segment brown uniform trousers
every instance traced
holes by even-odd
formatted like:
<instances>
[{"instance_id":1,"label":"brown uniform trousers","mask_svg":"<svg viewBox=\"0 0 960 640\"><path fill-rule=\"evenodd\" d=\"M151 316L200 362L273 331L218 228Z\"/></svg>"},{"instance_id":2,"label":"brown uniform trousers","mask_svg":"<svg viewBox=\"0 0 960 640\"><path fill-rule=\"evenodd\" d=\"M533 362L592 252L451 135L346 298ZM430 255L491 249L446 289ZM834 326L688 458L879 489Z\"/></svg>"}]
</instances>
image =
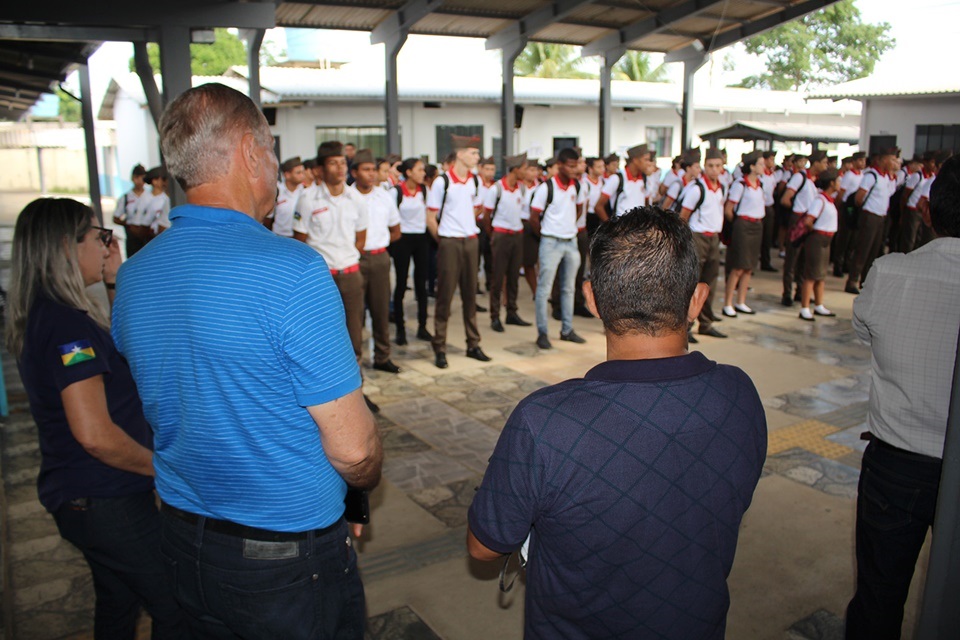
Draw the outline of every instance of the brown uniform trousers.
<instances>
[{"instance_id":1,"label":"brown uniform trousers","mask_svg":"<svg viewBox=\"0 0 960 640\"><path fill-rule=\"evenodd\" d=\"M340 292L343 304L348 332L358 364L361 364L362 346L362 335L364 320L364 290L363 277L358 269L347 268L346 273L331 271L334 281Z\"/></svg>"},{"instance_id":2,"label":"brown uniform trousers","mask_svg":"<svg viewBox=\"0 0 960 640\"><path fill-rule=\"evenodd\" d=\"M523 257L523 245L524 239L523 232L507 233L494 230L491 239L493 257L492 261L493 271L489 288L490 294L490 316L493 321L499 319L501 302L505 278L507 297L506 309L508 315L516 315L518 311L519 273Z\"/></svg>"},{"instance_id":3,"label":"brown uniform trousers","mask_svg":"<svg viewBox=\"0 0 960 640\"><path fill-rule=\"evenodd\" d=\"M364 252L360 260L360 270L363 280L363 289L366 306L370 313L374 343L374 364L385 364L390 358L389 329L390 280L390 256L384 249L374 253Z\"/></svg>"},{"instance_id":4,"label":"brown uniform trousers","mask_svg":"<svg viewBox=\"0 0 960 640\"><path fill-rule=\"evenodd\" d=\"M854 250L853 258L848 277L848 285L858 286L862 285L873 262L882 252L885 235L885 217L870 212L866 210L862 210L859 216L857 237L857 241Z\"/></svg>"},{"instance_id":5,"label":"brown uniform trousers","mask_svg":"<svg viewBox=\"0 0 960 640\"><path fill-rule=\"evenodd\" d=\"M712 322L708 315L712 309L716 283L719 272L719 247L720 243L719 234L708 234L693 232L694 243L700 266L700 275L699 282L709 285L709 294L698 318L700 331L706 331L711 328Z\"/></svg>"},{"instance_id":6,"label":"brown uniform trousers","mask_svg":"<svg viewBox=\"0 0 960 640\"><path fill-rule=\"evenodd\" d=\"M435 330L432 343L435 353L445 353L448 322L452 300L458 286L460 290L467 349L479 346L480 338L476 320L476 297L479 263L479 245L477 235L465 238L439 237L437 256L437 284L435 314Z\"/></svg>"}]
</instances>

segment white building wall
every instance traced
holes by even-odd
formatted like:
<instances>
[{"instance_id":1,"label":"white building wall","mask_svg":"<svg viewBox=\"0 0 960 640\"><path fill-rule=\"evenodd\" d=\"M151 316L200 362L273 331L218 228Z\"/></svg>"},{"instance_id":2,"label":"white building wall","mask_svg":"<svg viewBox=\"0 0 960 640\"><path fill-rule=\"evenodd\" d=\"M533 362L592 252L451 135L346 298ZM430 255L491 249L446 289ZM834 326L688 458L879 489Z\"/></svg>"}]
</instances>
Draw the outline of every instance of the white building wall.
<instances>
[{"instance_id":1,"label":"white building wall","mask_svg":"<svg viewBox=\"0 0 960 640\"><path fill-rule=\"evenodd\" d=\"M160 157L157 131L148 108L122 90L117 94L114 106L114 118L116 123L118 144L116 152L118 176L124 189L129 189L132 185L129 179L133 166L141 163L147 170L160 164Z\"/></svg>"},{"instance_id":2,"label":"white building wall","mask_svg":"<svg viewBox=\"0 0 960 640\"><path fill-rule=\"evenodd\" d=\"M883 135L895 135L904 158L911 157L915 152L916 125L949 125L960 124L960 96L955 95L950 97L923 97L888 99L872 99L864 100L863 115L863 125L861 129L861 148L868 149L870 136Z\"/></svg>"}]
</instances>

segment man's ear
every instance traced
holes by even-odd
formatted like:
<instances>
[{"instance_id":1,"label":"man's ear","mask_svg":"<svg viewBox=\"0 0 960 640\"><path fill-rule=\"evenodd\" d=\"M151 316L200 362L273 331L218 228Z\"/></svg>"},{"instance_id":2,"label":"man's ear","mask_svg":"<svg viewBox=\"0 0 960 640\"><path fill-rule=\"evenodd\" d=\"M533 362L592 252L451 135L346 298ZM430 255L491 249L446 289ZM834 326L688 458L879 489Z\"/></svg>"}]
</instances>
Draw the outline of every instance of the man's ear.
<instances>
[{"instance_id":1,"label":"man's ear","mask_svg":"<svg viewBox=\"0 0 960 640\"><path fill-rule=\"evenodd\" d=\"M259 147L253 134L248 132L242 135L239 147L242 165L241 165L251 178L256 178L259 174L259 165L261 161L259 154Z\"/></svg>"},{"instance_id":2,"label":"man's ear","mask_svg":"<svg viewBox=\"0 0 960 640\"><path fill-rule=\"evenodd\" d=\"M692 296L690 302L688 309L688 322L693 323L700 314L702 308L709 294L709 287L706 283L698 283Z\"/></svg>"},{"instance_id":3,"label":"man's ear","mask_svg":"<svg viewBox=\"0 0 960 640\"><path fill-rule=\"evenodd\" d=\"M594 293L592 288L592 284L589 280L585 280L582 285L582 289L584 297L584 302L587 308L595 317L600 318L599 314L597 310Z\"/></svg>"}]
</instances>

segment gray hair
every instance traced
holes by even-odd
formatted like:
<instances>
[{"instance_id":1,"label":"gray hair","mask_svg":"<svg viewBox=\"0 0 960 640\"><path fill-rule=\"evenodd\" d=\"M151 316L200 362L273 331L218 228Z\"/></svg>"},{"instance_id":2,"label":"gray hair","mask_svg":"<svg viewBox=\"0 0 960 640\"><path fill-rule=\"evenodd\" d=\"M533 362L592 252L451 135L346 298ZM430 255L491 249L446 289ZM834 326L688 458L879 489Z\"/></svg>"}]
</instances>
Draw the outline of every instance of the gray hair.
<instances>
[{"instance_id":1,"label":"gray hair","mask_svg":"<svg viewBox=\"0 0 960 640\"><path fill-rule=\"evenodd\" d=\"M30 312L38 295L43 295L66 306L85 311L93 320L106 329L110 327L107 312L90 296L84 283L78 260L77 245L95 223L95 214L90 207L71 199L42 198L33 201L22 210L16 222L12 246L10 288L7 299L5 337L8 351L19 359L21 355Z\"/></svg>"},{"instance_id":2,"label":"gray hair","mask_svg":"<svg viewBox=\"0 0 960 640\"><path fill-rule=\"evenodd\" d=\"M260 146L266 149L273 149L273 139L264 116L252 101L241 93L220 83L209 83L190 89L179 96L167 107L158 125L162 152L168 169L184 190L217 180L227 172L233 151L244 134L252 133Z\"/></svg>"}]
</instances>

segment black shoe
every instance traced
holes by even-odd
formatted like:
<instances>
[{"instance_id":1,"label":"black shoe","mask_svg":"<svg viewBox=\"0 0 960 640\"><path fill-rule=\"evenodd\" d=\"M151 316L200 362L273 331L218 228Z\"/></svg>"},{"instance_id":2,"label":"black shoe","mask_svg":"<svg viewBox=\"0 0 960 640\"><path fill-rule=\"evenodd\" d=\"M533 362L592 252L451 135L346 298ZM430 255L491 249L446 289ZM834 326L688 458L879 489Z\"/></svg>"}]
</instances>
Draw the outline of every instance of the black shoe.
<instances>
[{"instance_id":1,"label":"black shoe","mask_svg":"<svg viewBox=\"0 0 960 640\"><path fill-rule=\"evenodd\" d=\"M446 358L446 354L438 351L435 355L435 363L436 367L443 369L448 367L447 359Z\"/></svg>"},{"instance_id":2,"label":"black shoe","mask_svg":"<svg viewBox=\"0 0 960 640\"><path fill-rule=\"evenodd\" d=\"M503 332L505 331L504 327L499 318L492 320L491 325L492 330L496 332Z\"/></svg>"},{"instance_id":3,"label":"black shoe","mask_svg":"<svg viewBox=\"0 0 960 640\"><path fill-rule=\"evenodd\" d=\"M559 307L558 306L554 306L551 314L553 319L558 321L562 320L561 311Z\"/></svg>"},{"instance_id":4,"label":"black shoe","mask_svg":"<svg viewBox=\"0 0 960 640\"><path fill-rule=\"evenodd\" d=\"M372 401L364 394L363 397L368 408L372 413L376 414L380 412L380 409L378 405Z\"/></svg>"},{"instance_id":5,"label":"black shoe","mask_svg":"<svg viewBox=\"0 0 960 640\"><path fill-rule=\"evenodd\" d=\"M550 341L546 334L539 334L536 343L537 347L544 350L553 348Z\"/></svg>"},{"instance_id":6,"label":"black shoe","mask_svg":"<svg viewBox=\"0 0 960 640\"><path fill-rule=\"evenodd\" d=\"M793 305L793 301L792 297L788 294L784 294L781 299L781 304L786 307L790 307Z\"/></svg>"},{"instance_id":7,"label":"black shoe","mask_svg":"<svg viewBox=\"0 0 960 640\"><path fill-rule=\"evenodd\" d=\"M844 291L851 294L858 295L860 291L859 287L848 282L844 287Z\"/></svg>"},{"instance_id":8,"label":"black shoe","mask_svg":"<svg viewBox=\"0 0 960 640\"><path fill-rule=\"evenodd\" d=\"M704 316L712 322L715 323L722 322L722 318L715 315L712 309L706 309L706 307L703 311Z\"/></svg>"},{"instance_id":9,"label":"black shoe","mask_svg":"<svg viewBox=\"0 0 960 640\"><path fill-rule=\"evenodd\" d=\"M698 333L701 335L704 335L716 338L724 338L728 337L713 327L706 330L700 329Z\"/></svg>"},{"instance_id":10,"label":"black shoe","mask_svg":"<svg viewBox=\"0 0 960 640\"><path fill-rule=\"evenodd\" d=\"M493 360L483 352L479 346L472 348L468 348L466 352L466 356L473 359L477 360L481 362L488 362Z\"/></svg>"},{"instance_id":11,"label":"black shoe","mask_svg":"<svg viewBox=\"0 0 960 640\"><path fill-rule=\"evenodd\" d=\"M405 327L401 326L397 326L395 342L398 346L403 346L408 344L405 331Z\"/></svg>"},{"instance_id":12,"label":"black shoe","mask_svg":"<svg viewBox=\"0 0 960 640\"><path fill-rule=\"evenodd\" d=\"M688 332L688 343L692 344L696 344L699 343L698 339L694 336L692 332Z\"/></svg>"},{"instance_id":13,"label":"black shoe","mask_svg":"<svg viewBox=\"0 0 960 640\"><path fill-rule=\"evenodd\" d=\"M842 267L836 265L833 269L833 276L835 277L842 278L844 275Z\"/></svg>"},{"instance_id":14,"label":"black shoe","mask_svg":"<svg viewBox=\"0 0 960 640\"><path fill-rule=\"evenodd\" d=\"M583 344L587 341L572 330L566 334L561 333L560 337L561 341L567 341L572 342L578 344Z\"/></svg>"},{"instance_id":15,"label":"black shoe","mask_svg":"<svg viewBox=\"0 0 960 640\"><path fill-rule=\"evenodd\" d=\"M479 304L476 304L475 308L477 312L479 312L483 313L488 311L488 308Z\"/></svg>"},{"instance_id":16,"label":"black shoe","mask_svg":"<svg viewBox=\"0 0 960 640\"><path fill-rule=\"evenodd\" d=\"M761 271L767 272L771 272L775 273L779 270L771 265L762 265L761 267Z\"/></svg>"},{"instance_id":17,"label":"black shoe","mask_svg":"<svg viewBox=\"0 0 960 640\"><path fill-rule=\"evenodd\" d=\"M374 363L373 366L374 370L383 371L389 373L396 374L400 373L401 369L391 361L387 360L386 362L382 363Z\"/></svg>"},{"instance_id":18,"label":"black shoe","mask_svg":"<svg viewBox=\"0 0 960 640\"><path fill-rule=\"evenodd\" d=\"M482 295L484 293L483 289L479 283L478 282L476 292L478 295Z\"/></svg>"},{"instance_id":19,"label":"black shoe","mask_svg":"<svg viewBox=\"0 0 960 640\"><path fill-rule=\"evenodd\" d=\"M532 326L532 323L526 321L522 319L519 315L515 314L508 314L505 321L505 324L510 325L522 326L525 327Z\"/></svg>"},{"instance_id":20,"label":"black shoe","mask_svg":"<svg viewBox=\"0 0 960 640\"><path fill-rule=\"evenodd\" d=\"M396 322L395 317L394 310L393 312L392 307L388 315L388 321L390 324L394 324Z\"/></svg>"},{"instance_id":21,"label":"black shoe","mask_svg":"<svg viewBox=\"0 0 960 640\"><path fill-rule=\"evenodd\" d=\"M417 339L425 341L432 341L432 336L424 326L420 326L417 331L416 335Z\"/></svg>"},{"instance_id":22,"label":"black shoe","mask_svg":"<svg viewBox=\"0 0 960 640\"><path fill-rule=\"evenodd\" d=\"M793 298L793 301L798 302L802 302L801 291L800 293L799 287L796 293Z\"/></svg>"},{"instance_id":23,"label":"black shoe","mask_svg":"<svg viewBox=\"0 0 960 640\"><path fill-rule=\"evenodd\" d=\"M574 308L574 315L581 317L590 318L594 318L593 314L583 305L581 305Z\"/></svg>"}]
</instances>

